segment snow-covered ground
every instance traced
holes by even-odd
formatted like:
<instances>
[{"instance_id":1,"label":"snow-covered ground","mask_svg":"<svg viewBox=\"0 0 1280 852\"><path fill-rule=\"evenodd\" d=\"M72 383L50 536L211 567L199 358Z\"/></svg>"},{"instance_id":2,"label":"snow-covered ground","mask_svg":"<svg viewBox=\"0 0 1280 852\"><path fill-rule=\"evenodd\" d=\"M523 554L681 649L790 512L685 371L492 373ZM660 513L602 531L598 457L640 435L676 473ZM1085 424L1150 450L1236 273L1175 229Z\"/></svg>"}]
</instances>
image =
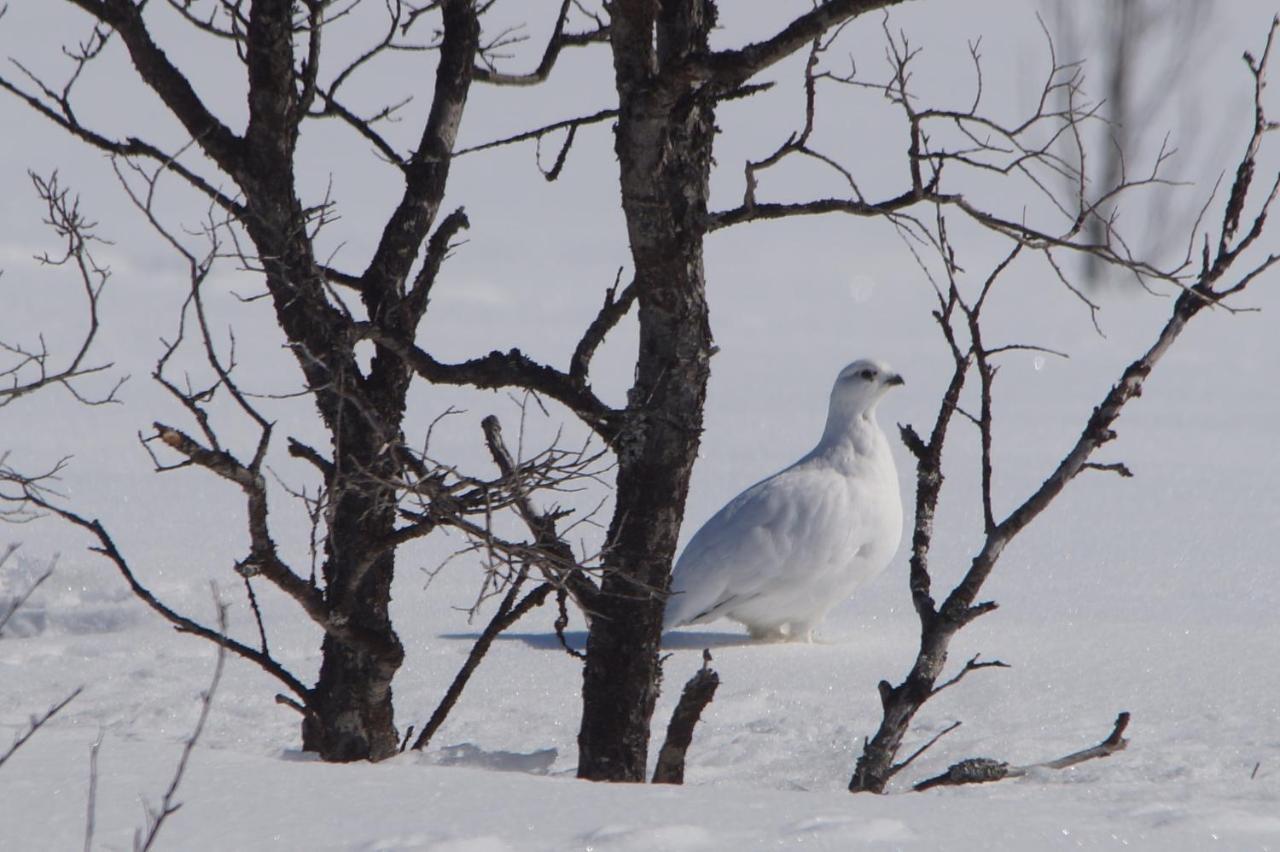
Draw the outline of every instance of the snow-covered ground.
<instances>
[{"instance_id":1,"label":"snow-covered ground","mask_svg":"<svg viewBox=\"0 0 1280 852\"><path fill-rule=\"evenodd\" d=\"M1280 848L1280 578L1280 456L1277 452L1280 280L1261 280L1241 303L1261 312L1199 317L1128 410L1102 460L1124 460L1137 476L1085 475L1007 551L986 590L1002 607L965 630L953 645L952 666L979 652L1013 667L974 673L925 707L905 747L911 749L956 720L964 722L907 770L885 797L844 793L861 741L879 722L876 682L901 678L914 655L916 632L902 551L884 575L830 615L815 645L754 644L728 623L674 632L653 736L658 740L681 686L709 647L723 682L695 735L684 788L594 785L573 781L580 664L557 647L550 611L534 613L498 641L429 751L373 765L325 766L299 754L297 714L274 702L275 681L231 657L160 844L169 849L499 850L1012 849L1098 848L1263 850ZM73 299L74 283L35 269L30 254L49 245L20 169L60 167L115 245L101 248L115 273L105 299L102 357L131 375L121 406L86 411L57 390L0 410L0 448L28 470L75 453L60 486L67 503L107 524L143 579L180 610L211 619L208 580L220 583L238 636L254 632L230 564L243 554L238 493L195 471L155 475L135 436L155 419L185 422L147 377L182 296L181 268L101 178L106 164L34 123L5 139L0 337L45 328L53 345L75 334L58 312ZM80 534L46 518L0 534L24 546L0 571L0 600L22 588L58 553L57 571L0 639L0 744L76 686L85 691L0 770L0 850L82 848L92 742L99 740L95 849L129 849L145 801L157 805L194 723L215 662L210 645L174 632L138 602ZM882 423L930 423L948 364L928 313L932 295L889 228L834 219L756 225L710 238L707 266L717 344L702 461L695 473L685 536L741 488L796 458L818 437L832 376L854 356L884 357L908 379L881 407ZM615 198L607 129L585 133L560 182L547 189L526 148L458 162L449 196L471 214L470 242L449 263L422 339L448 359L515 345L561 364L626 254L616 210L577 202ZM1008 279L992 306L992 335L1071 351L1069 362L1018 354L1004 363L997 400L997 512L1007 511L1046 475L1125 363L1145 347L1170 301L1132 294L1108 298L1099 339L1080 304L1043 274ZM456 560L427 586L427 574L457 542L435 542L402 558L393 613L409 654L395 686L399 727L425 722L484 621L465 617L477 584L475 565ZM1239 52L1258 49L1270 9L1240 2L1198 49L1225 152L1242 145L1249 91ZM1100 741L1121 709L1132 713L1128 750L1106 759L998 784L914 794L908 785L971 755L1033 764ZM974 446L955 441L933 559L939 586L962 573L981 529ZM468 409L441 427L439 453L484 468L477 422L489 412L515 417L504 395L429 393L414 398L418 429L453 401ZM295 380L269 323L225 294L213 307L237 321L242 364L257 356L253 390L286 391ZM929 46L966 56L963 39L1009 25L1012 4L988 3L962 25L925 2L894 16ZM275 654L305 680L315 675L320 637L280 596L261 590ZM352 224L382 214L385 173L360 186L337 167L342 152L313 163L318 175L332 167L351 243L338 255L356 266L370 236ZM796 116L781 100L781 118L756 123L726 106L723 165L772 150ZM593 380L602 394L621 401L635 329L624 325L602 351ZM501 133L510 92L476 94L465 143ZM1037 55L1034 22L985 45L997 68ZM305 518L279 495L276 534L289 557L305 565ZM550 118L597 106L587 81L579 104L546 106ZM730 204L741 172L726 165L718 198ZM908 456L895 442L904 498L914 490ZM281 455L276 470L295 485L306 470ZM229 418L222 425L235 444L255 437ZM552 224L567 238L554 240L528 223ZM263 402L282 419L299 403ZM280 432L308 435L291 420Z\"/></svg>"}]
</instances>

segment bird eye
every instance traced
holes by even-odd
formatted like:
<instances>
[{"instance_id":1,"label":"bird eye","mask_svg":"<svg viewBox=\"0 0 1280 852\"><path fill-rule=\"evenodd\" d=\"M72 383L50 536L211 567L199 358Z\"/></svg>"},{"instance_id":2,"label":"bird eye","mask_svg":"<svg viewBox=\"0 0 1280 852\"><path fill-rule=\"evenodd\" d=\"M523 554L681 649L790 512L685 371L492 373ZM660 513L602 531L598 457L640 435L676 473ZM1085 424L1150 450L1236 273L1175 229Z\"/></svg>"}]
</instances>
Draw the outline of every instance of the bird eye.
<instances>
[{"instance_id":1,"label":"bird eye","mask_svg":"<svg viewBox=\"0 0 1280 852\"><path fill-rule=\"evenodd\" d=\"M873 369L864 369L858 374L863 378L869 380L874 379L876 374Z\"/></svg>"}]
</instances>

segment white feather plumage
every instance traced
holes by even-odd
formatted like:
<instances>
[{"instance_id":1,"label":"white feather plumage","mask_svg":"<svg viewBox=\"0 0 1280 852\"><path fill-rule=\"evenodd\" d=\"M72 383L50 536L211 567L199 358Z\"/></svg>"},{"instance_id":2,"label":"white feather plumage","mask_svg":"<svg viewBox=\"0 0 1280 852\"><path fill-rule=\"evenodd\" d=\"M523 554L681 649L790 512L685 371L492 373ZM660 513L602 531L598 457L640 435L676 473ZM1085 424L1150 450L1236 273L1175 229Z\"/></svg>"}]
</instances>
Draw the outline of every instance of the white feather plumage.
<instances>
[{"instance_id":1,"label":"white feather plumage","mask_svg":"<svg viewBox=\"0 0 1280 852\"><path fill-rule=\"evenodd\" d=\"M826 426L817 447L793 465L743 491L720 510L692 537L674 568L664 627L669 628L727 617L745 625L753 637L812 641L812 631L829 610L886 567L898 547L902 526L902 506L895 466L888 441L875 419L875 407L888 388L902 383L902 379L880 360L858 360L841 370L832 390Z\"/></svg>"}]
</instances>

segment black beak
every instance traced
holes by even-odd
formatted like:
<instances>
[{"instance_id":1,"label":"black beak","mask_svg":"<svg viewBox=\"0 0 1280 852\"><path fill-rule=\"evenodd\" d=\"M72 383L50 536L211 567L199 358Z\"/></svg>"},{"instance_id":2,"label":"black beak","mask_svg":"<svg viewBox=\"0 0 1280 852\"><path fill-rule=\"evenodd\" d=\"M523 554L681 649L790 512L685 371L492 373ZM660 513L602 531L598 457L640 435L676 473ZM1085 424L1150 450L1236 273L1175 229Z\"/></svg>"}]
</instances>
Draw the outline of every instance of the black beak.
<instances>
[{"instance_id":1,"label":"black beak","mask_svg":"<svg viewBox=\"0 0 1280 852\"><path fill-rule=\"evenodd\" d=\"M886 386L895 386L904 385L905 381L901 375L897 374L890 374L885 380Z\"/></svg>"}]
</instances>

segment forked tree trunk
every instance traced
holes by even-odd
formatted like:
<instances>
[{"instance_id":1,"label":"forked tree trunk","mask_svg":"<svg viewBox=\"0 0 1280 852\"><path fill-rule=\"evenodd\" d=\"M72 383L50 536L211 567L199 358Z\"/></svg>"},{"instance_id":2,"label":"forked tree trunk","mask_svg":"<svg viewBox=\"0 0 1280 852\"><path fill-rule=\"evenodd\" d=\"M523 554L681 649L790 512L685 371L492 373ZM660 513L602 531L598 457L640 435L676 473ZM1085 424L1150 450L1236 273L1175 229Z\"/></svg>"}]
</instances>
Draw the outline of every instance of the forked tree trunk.
<instances>
[{"instance_id":1,"label":"forked tree trunk","mask_svg":"<svg viewBox=\"0 0 1280 852\"><path fill-rule=\"evenodd\" d=\"M393 715L391 682L405 655L388 613L394 569L392 535L396 522L396 483L403 478L398 448L411 370L402 359L378 345L368 371L360 370L349 320L327 297L325 281L308 235L312 224L296 194L293 160L302 108L294 81L294 4L284 0L261 0L252 4L248 56L251 117L246 133L245 193L250 213L245 223L263 263L279 324L286 334L332 440L324 579L325 633L320 677L311 692L303 724L303 747L329 761L378 760L396 753L399 743ZM431 275L407 282L436 217L447 180L453 146L471 80L480 31L473 0L446 0L442 7L443 33L431 111L417 149L405 166L405 193L381 236L375 257L357 287L370 325L410 340L425 309Z\"/></svg>"},{"instance_id":2,"label":"forked tree trunk","mask_svg":"<svg viewBox=\"0 0 1280 852\"><path fill-rule=\"evenodd\" d=\"M292 342L321 417L333 438L327 478L326 548L323 571L326 620L331 626L323 638L321 670L306 709L302 729L303 748L328 761L380 760L397 753L399 742L393 714L391 682L405 655L390 619L389 607L394 569L394 549L386 547L396 524L396 482L403 478L395 446L400 435L410 371L399 358L378 356L367 375L360 371L351 344L323 321L326 309L315 295L308 305L307 289L291 283L315 279L315 264L305 240L273 241L276 234L290 232L279 225L275 229L251 227L257 247L283 245L279 251L262 251L279 322ZM266 211L284 219L299 212L285 205Z\"/></svg>"},{"instance_id":3,"label":"forked tree trunk","mask_svg":"<svg viewBox=\"0 0 1280 852\"><path fill-rule=\"evenodd\" d=\"M625 425L618 440L616 508L609 535L602 592L589 634L584 676L582 725L579 737L579 776L590 780L643 781L646 775L650 723L660 683L659 647L665 595L691 473L699 446L711 348L702 249L714 124L714 105L674 78L658 83L657 72L692 51L704 50L712 16L704 3L670 3L659 13L651 2L615 2L611 34L620 105L615 144L620 164L622 196L635 271L640 329L636 381L629 395Z\"/></svg>"}]
</instances>

